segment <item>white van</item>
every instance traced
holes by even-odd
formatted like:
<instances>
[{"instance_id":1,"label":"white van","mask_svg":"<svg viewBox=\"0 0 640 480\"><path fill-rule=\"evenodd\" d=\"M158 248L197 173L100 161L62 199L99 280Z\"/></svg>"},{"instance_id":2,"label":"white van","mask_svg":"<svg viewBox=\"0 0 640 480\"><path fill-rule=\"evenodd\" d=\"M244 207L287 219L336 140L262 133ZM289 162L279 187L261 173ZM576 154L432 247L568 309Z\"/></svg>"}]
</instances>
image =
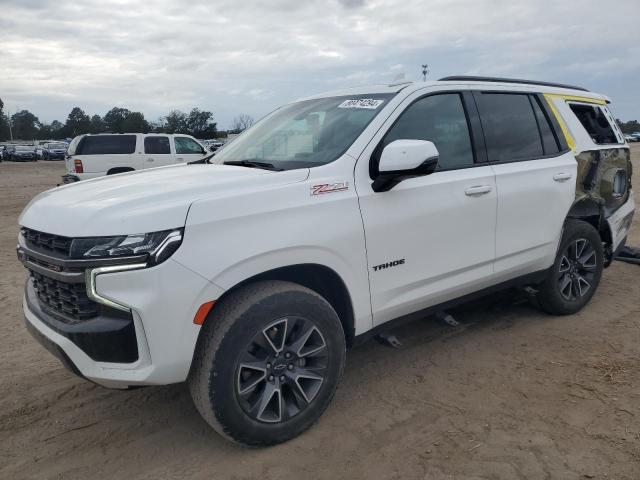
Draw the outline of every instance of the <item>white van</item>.
<instances>
[{"instance_id":1,"label":"white van","mask_svg":"<svg viewBox=\"0 0 640 480\"><path fill-rule=\"evenodd\" d=\"M63 176L64 183L70 183L81 180L120 173L200 160L208 154L204 146L191 136L179 134L154 134L126 133L124 134L99 134L95 135L87 134L75 138L71 144L66 159L67 174Z\"/></svg>"}]
</instances>

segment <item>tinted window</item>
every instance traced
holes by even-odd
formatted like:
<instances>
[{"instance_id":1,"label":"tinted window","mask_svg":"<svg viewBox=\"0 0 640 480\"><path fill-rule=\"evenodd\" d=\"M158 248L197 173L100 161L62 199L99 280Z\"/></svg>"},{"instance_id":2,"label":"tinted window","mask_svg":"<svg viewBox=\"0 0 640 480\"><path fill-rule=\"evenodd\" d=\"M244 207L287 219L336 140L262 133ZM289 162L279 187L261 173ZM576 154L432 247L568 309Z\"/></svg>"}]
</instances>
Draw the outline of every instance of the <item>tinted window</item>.
<instances>
[{"instance_id":1,"label":"tinted window","mask_svg":"<svg viewBox=\"0 0 640 480\"><path fill-rule=\"evenodd\" d=\"M578 104L570 104L569 106L592 139L597 144L602 144L619 143L612 128L602 110L597 106Z\"/></svg>"},{"instance_id":2,"label":"tinted window","mask_svg":"<svg viewBox=\"0 0 640 480\"><path fill-rule=\"evenodd\" d=\"M175 146L177 154L203 154L204 152L202 146L192 139L187 137L175 137Z\"/></svg>"},{"instance_id":3,"label":"tinted window","mask_svg":"<svg viewBox=\"0 0 640 480\"><path fill-rule=\"evenodd\" d=\"M561 152L548 117L542 109L537 98L531 97L531 100L536 118L539 128L543 146L544 154L549 155L555 154Z\"/></svg>"},{"instance_id":4,"label":"tinted window","mask_svg":"<svg viewBox=\"0 0 640 480\"><path fill-rule=\"evenodd\" d=\"M528 95L518 94L511 94L481 93L475 96L478 107L485 139L489 161L510 161L522 159L531 159L543 156L543 150L536 120Z\"/></svg>"},{"instance_id":5,"label":"tinted window","mask_svg":"<svg viewBox=\"0 0 640 480\"><path fill-rule=\"evenodd\" d=\"M136 135L100 135L98 136L86 136L81 140L76 149L75 154L80 155L120 154L129 154L134 153L136 145Z\"/></svg>"},{"instance_id":6,"label":"tinted window","mask_svg":"<svg viewBox=\"0 0 640 480\"><path fill-rule=\"evenodd\" d=\"M467 121L460 94L440 94L426 97L415 102L406 109L386 135L383 141L384 147L395 140L404 139L425 140L433 142L437 147L439 154L438 170L446 170L474 165L473 154Z\"/></svg>"},{"instance_id":7,"label":"tinted window","mask_svg":"<svg viewBox=\"0 0 640 480\"><path fill-rule=\"evenodd\" d=\"M162 136L157 137L146 137L144 141L144 145L145 153L150 154L170 154L170 147L169 138Z\"/></svg>"}]
</instances>

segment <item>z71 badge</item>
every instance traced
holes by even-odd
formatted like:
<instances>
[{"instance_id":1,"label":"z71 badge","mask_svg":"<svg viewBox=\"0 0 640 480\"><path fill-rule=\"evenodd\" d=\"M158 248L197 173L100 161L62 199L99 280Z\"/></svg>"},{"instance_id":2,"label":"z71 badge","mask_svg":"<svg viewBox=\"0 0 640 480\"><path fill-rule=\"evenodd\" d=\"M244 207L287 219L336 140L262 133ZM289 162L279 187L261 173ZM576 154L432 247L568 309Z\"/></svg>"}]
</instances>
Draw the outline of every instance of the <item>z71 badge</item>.
<instances>
[{"instance_id":1,"label":"z71 badge","mask_svg":"<svg viewBox=\"0 0 640 480\"><path fill-rule=\"evenodd\" d=\"M349 186L349 182L339 182L339 183L315 185L311 187L311 195L318 195L339 192L348 190Z\"/></svg>"}]
</instances>

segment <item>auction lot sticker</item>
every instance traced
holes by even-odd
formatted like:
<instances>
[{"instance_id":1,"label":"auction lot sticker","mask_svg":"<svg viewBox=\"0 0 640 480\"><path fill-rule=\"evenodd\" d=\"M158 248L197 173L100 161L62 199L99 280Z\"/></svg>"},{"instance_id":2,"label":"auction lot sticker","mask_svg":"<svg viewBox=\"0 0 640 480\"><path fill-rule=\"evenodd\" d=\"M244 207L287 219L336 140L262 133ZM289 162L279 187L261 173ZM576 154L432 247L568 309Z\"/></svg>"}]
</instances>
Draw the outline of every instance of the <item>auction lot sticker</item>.
<instances>
[{"instance_id":1,"label":"auction lot sticker","mask_svg":"<svg viewBox=\"0 0 640 480\"><path fill-rule=\"evenodd\" d=\"M338 104L338 108L344 108L367 109L377 109L385 100L373 99L350 99L346 100L339 105Z\"/></svg>"}]
</instances>

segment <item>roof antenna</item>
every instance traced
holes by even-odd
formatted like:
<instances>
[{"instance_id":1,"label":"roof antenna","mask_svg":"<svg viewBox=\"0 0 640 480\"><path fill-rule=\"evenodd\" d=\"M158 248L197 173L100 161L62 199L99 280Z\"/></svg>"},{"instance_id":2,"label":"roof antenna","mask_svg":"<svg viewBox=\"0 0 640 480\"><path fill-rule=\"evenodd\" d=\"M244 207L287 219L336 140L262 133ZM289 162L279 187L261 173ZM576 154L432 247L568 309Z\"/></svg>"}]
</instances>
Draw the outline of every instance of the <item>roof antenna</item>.
<instances>
[{"instance_id":1,"label":"roof antenna","mask_svg":"<svg viewBox=\"0 0 640 480\"><path fill-rule=\"evenodd\" d=\"M429 73L429 68L428 64L423 64L422 67L423 81L427 82L426 81L426 78Z\"/></svg>"}]
</instances>

